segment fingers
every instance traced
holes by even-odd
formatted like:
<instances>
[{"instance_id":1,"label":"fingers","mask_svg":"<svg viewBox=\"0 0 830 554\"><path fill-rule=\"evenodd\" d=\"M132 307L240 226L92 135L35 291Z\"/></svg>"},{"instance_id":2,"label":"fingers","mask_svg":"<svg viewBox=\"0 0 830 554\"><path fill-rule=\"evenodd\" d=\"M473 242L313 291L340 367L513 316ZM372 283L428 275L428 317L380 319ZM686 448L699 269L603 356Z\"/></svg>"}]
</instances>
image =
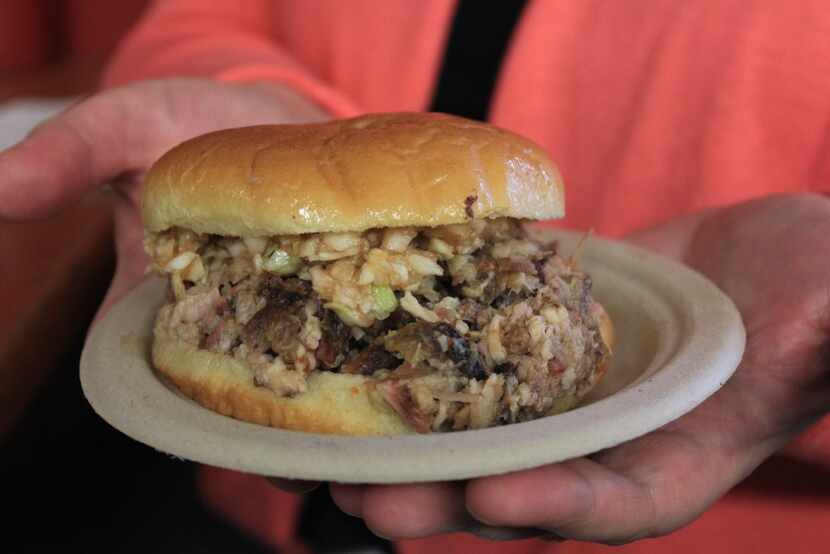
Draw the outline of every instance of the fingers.
<instances>
[{"instance_id":1,"label":"fingers","mask_svg":"<svg viewBox=\"0 0 830 554\"><path fill-rule=\"evenodd\" d=\"M362 517L362 501L363 495L368 487L361 485L349 485L334 483L329 484L331 496L336 505L346 514L356 517Z\"/></svg>"},{"instance_id":2,"label":"fingers","mask_svg":"<svg viewBox=\"0 0 830 554\"><path fill-rule=\"evenodd\" d=\"M564 537L611 542L631 540L649 532L654 516L654 506L647 490L586 458L523 472L473 481L469 484L466 502L467 508L476 519L494 526L528 526L550 530Z\"/></svg>"},{"instance_id":3,"label":"fingers","mask_svg":"<svg viewBox=\"0 0 830 554\"><path fill-rule=\"evenodd\" d=\"M729 458L725 453L705 446L681 432L658 432L602 453L592 459L578 459L518 473L479 479L469 484L466 501L468 510L478 519L491 525L539 527L569 538L617 544L648 536L665 534L690 522L743 477L759 460L752 454L741 460Z\"/></svg>"},{"instance_id":4,"label":"fingers","mask_svg":"<svg viewBox=\"0 0 830 554\"><path fill-rule=\"evenodd\" d=\"M331 495L338 507L347 514L365 519L368 527L379 536L393 540L419 538L443 533L460 532L470 533L482 538L501 541L540 538L550 541L561 540L558 536L540 529L516 527L512 528L492 526L480 522L471 517L464 506L465 498L463 483L434 483L399 486L342 485L333 483L330 487Z\"/></svg>"},{"instance_id":5,"label":"fingers","mask_svg":"<svg viewBox=\"0 0 830 554\"><path fill-rule=\"evenodd\" d=\"M464 485L459 483L431 483L423 484L376 486L359 486L331 484L331 495L339 507L348 513L362 517L369 528L378 536L394 539L417 538L461 530L470 520L464 506Z\"/></svg>"},{"instance_id":6,"label":"fingers","mask_svg":"<svg viewBox=\"0 0 830 554\"><path fill-rule=\"evenodd\" d=\"M19 144L0 153L0 219L23 220L48 216L70 203L85 192L126 173L143 172L166 150L185 139L216 129L269 122L294 123L324 119L326 115L313 104L287 88L276 85L224 85L209 80L181 78L142 82L96 94L36 128L29 137Z\"/></svg>"},{"instance_id":7,"label":"fingers","mask_svg":"<svg viewBox=\"0 0 830 554\"><path fill-rule=\"evenodd\" d=\"M388 539L411 539L452 532L468 532L495 540L517 539L548 534L547 539L571 538L611 543L623 543L642 537L666 533L690 521L736 481L720 456L701 450L701 445L679 433L667 433L650 436L598 455L595 460L583 458L516 473L474 480L467 483L436 483L382 486L331 485L332 496L343 511L363 518L373 532Z\"/></svg>"},{"instance_id":8,"label":"fingers","mask_svg":"<svg viewBox=\"0 0 830 554\"><path fill-rule=\"evenodd\" d=\"M86 191L128 170L126 146L124 138L125 115L124 94L113 92L94 97L73 107L37 127L24 141L0 154L0 217L13 220L22 220L47 216L76 199Z\"/></svg>"},{"instance_id":9,"label":"fingers","mask_svg":"<svg viewBox=\"0 0 830 554\"><path fill-rule=\"evenodd\" d=\"M538 537L551 541L559 540L557 536L539 529L497 527L481 523L470 516L465 507L464 483L431 483L407 485L381 486L345 485L332 483L330 487L331 495L338 507L346 513L364 519L367 526L378 536L392 540L420 538L444 533L463 532L491 540L517 540Z\"/></svg>"},{"instance_id":10,"label":"fingers","mask_svg":"<svg viewBox=\"0 0 830 554\"><path fill-rule=\"evenodd\" d=\"M464 492L463 485L456 483L432 483L404 485L368 487L362 499L362 512L365 523L372 531L382 537L400 539L417 538L454 531L464 526L468 519L464 504Z\"/></svg>"},{"instance_id":11,"label":"fingers","mask_svg":"<svg viewBox=\"0 0 830 554\"><path fill-rule=\"evenodd\" d=\"M691 521L749 472L763 457L763 453L720 449L689 434L688 425L666 429L598 454L591 459L583 458L516 473L473 480L468 483L434 483L381 486L331 485L332 498L345 512L363 518L372 531L387 539L408 539L453 532L468 532L495 540L518 539L539 536L548 540L568 538L616 544L667 533Z\"/></svg>"}]
</instances>

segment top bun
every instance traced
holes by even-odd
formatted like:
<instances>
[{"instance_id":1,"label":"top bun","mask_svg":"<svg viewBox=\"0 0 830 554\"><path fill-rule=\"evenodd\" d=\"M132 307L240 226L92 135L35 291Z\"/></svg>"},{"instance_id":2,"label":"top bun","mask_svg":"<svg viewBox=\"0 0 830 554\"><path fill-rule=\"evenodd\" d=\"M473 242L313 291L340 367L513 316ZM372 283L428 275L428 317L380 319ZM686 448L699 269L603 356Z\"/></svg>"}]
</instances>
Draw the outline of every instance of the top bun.
<instances>
[{"instance_id":1,"label":"top bun","mask_svg":"<svg viewBox=\"0 0 830 554\"><path fill-rule=\"evenodd\" d=\"M510 217L528 219L550 219L564 216L564 193L559 173L543 149L526 139L486 124L442 114L405 113L376 115L304 125L265 125L217 131L189 140L166 153L146 175L142 208L144 223L149 232L180 227L203 233L246 237L363 230L379 227L448 225L481 218Z\"/></svg>"}]
</instances>

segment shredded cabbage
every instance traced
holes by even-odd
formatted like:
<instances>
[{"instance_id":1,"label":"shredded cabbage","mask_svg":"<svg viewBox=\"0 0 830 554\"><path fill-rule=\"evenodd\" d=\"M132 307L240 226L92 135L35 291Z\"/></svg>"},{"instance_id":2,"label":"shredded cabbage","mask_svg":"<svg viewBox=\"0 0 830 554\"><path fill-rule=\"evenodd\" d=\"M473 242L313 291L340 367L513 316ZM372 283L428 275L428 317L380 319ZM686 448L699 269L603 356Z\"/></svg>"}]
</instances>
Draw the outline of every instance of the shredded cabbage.
<instances>
[{"instance_id":1,"label":"shredded cabbage","mask_svg":"<svg viewBox=\"0 0 830 554\"><path fill-rule=\"evenodd\" d=\"M372 292L375 302L375 306L374 315L379 319L384 319L390 315L398 306L398 301L391 287L379 285L372 285Z\"/></svg>"},{"instance_id":2,"label":"shredded cabbage","mask_svg":"<svg viewBox=\"0 0 830 554\"><path fill-rule=\"evenodd\" d=\"M263 270L280 275L288 275L296 273L300 269L301 263L300 258L293 256L278 248L266 253L262 263Z\"/></svg>"}]
</instances>

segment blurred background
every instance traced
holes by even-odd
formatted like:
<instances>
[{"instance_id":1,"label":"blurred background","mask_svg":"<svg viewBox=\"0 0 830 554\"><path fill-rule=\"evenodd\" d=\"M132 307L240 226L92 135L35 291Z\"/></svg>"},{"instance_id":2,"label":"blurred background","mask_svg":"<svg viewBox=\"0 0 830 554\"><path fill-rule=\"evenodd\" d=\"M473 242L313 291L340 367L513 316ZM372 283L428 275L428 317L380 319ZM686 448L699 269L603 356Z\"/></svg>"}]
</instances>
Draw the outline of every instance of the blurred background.
<instances>
[{"instance_id":1,"label":"blurred background","mask_svg":"<svg viewBox=\"0 0 830 554\"><path fill-rule=\"evenodd\" d=\"M4 100L23 95L41 95L52 97L86 93L94 88L101 67L120 39L145 8L148 0L3 0L0 4L0 99Z\"/></svg>"}]
</instances>

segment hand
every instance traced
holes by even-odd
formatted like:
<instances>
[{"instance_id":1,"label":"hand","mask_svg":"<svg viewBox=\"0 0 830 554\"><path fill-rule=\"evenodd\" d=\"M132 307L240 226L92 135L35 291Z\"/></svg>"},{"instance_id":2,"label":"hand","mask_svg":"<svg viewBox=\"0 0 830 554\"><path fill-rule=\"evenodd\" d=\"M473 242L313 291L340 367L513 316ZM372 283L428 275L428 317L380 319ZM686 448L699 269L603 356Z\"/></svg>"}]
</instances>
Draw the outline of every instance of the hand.
<instances>
[{"instance_id":1,"label":"hand","mask_svg":"<svg viewBox=\"0 0 830 554\"><path fill-rule=\"evenodd\" d=\"M142 177L151 164L168 149L191 137L217 129L265 123L299 123L325 119L325 114L320 109L286 88L271 84L228 84L198 79L168 79L137 83L97 94L37 127L24 141L0 154L0 219L21 221L45 217L62 209L89 191L111 183L115 192L115 223L117 266L113 281L96 319L142 279L147 262L142 246L143 232L138 211Z\"/></svg>"},{"instance_id":2,"label":"hand","mask_svg":"<svg viewBox=\"0 0 830 554\"><path fill-rule=\"evenodd\" d=\"M630 240L683 260L709 277L737 302L749 334L745 356L733 378L718 392L691 413L650 434L592 456L506 475L477 479L464 483L438 483L392 486L362 486L330 485L333 497L342 510L363 518L374 532L390 539L413 538L463 530L487 536L496 531L503 537L525 538L529 533L615 544L668 533L690 522L796 434L826 413L830 404L830 246L830 200L816 195L768 198L697 215L635 235Z\"/></svg>"}]
</instances>

